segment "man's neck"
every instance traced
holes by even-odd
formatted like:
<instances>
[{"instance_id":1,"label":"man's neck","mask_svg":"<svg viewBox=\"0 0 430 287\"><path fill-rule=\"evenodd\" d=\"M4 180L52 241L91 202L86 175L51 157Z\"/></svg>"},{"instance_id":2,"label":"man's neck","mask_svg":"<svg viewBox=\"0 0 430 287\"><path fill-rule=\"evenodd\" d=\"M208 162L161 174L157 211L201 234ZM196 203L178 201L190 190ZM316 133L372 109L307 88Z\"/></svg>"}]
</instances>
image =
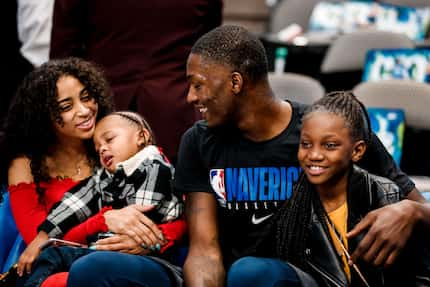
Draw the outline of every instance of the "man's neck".
<instances>
[{"instance_id":1,"label":"man's neck","mask_svg":"<svg viewBox=\"0 0 430 287\"><path fill-rule=\"evenodd\" d=\"M248 107L241 110L244 114L239 117L241 119L237 122L237 126L241 131L244 137L256 142L267 141L277 136L287 128L291 120L292 112L292 108L289 103L272 96L258 96L255 97L259 101L248 101Z\"/></svg>"}]
</instances>

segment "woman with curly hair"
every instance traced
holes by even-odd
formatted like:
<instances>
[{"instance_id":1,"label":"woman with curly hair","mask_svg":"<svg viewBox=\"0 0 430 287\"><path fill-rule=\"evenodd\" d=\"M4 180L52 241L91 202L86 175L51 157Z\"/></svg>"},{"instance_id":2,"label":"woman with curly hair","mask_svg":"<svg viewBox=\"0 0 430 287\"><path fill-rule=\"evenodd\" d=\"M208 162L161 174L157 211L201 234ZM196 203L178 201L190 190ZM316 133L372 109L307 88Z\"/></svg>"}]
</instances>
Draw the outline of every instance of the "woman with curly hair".
<instances>
[{"instance_id":1,"label":"woman with curly hair","mask_svg":"<svg viewBox=\"0 0 430 287\"><path fill-rule=\"evenodd\" d=\"M1 176L5 178L1 181L8 184L11 209L17 228L25 243L29 245L26 250L37 248L40 242L29 243L36 237L38 225L43 222L52 206L61 199L64 193L80 181L91 174L97 159L92 142L94 127L97 120L112 111L112 97L110 88L102 73L91 63L75 58L51 61L36 69L26 76L17 91L15 98L10 107L8 116L4 129L5 133L2 139L2 165ZM80 228L70 232L65 238L76 241L85 241L86 235L94 229L107 229L98 214Z\"/></svg>"},{"instance_id":2,"label":"woman with curly hair","mask_svg":"<svg viewBox=\"0 0 430 287\"><path fill-rule=\"evenodd\" d=\"M17 91L15 99L10 108L1 149L7 158L1 162L7 165L7 179L12 211L19 232L28 246L20 257L18 272L21 276L31 271L31 264L40 252L40 246L47 238L39 237L35 240L39 226L45 219L52 206L62 199L64 193L91 175L98 161L92 141L96 121L111 112L113 108L111 90L103 74L93 64L76 58L49 61L33 71L26 77ZM155 234L162 238L161 232L155 224L140 212L139 206L130 206L119 210L104 209L81 224L70 230L63 238L71 241L86 242L87 236L100 232L112 231L126 237L119 246L123 252L134 249L141 238Z\"/></svg>"},{"instance_id":3,"label":"woman with curly hair","mask_svg":"<svg viewBox=\"0 0 430 287\"><path fill-rule=\"evenodd\" d=\"M91 174L97 159L91 140L97 119L104 116L112 110L111 92L109 86L102 73L91 64L76 58L50 61L32 72L24 79L16 94L15 99L10 108L6 125L2 151L8 155L5 162L8 166L8 181L12 211L20 233L27 244L31 242L36 235L38 226L45 218L52 205L61 199L64 192Z\"/></svg>"}]
</instances>

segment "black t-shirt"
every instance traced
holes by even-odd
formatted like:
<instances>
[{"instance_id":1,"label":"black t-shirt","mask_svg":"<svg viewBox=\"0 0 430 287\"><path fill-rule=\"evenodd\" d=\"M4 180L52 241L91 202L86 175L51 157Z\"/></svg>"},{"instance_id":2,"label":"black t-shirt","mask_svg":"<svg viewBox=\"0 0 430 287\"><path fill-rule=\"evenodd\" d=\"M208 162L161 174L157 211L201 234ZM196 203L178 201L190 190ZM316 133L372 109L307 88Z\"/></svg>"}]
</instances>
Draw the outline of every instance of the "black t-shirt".
<instances>
[{"instance_id":1,"label":"black t-shirt","mask_svg":"<svg viewBox=\"0 0 430 287\"><path fill-rule=\"evenodd\" d=\"M220 242L226 266L242 256L266 256L256 250L267 250L262 244L267 244L263 240L269 233L274 213L290 196L301 171L297 157L299 142L302 116L306 106L292 102L293 112L291 121L286 129L277 136L267 141L257 143L244 138L238 128L226 126L209 129L204 121L199 121L184 134L181 142L175 176L174 185L176 189L186 192L211 192L216 197L218 204ZM375 168L384 172L376 172L377 174L388 177L394 181L401 187L403 194L407 194L415 185L396 167L393 160L385 150L380 142L376 140L369 148L365 164L361 165L373 172Z\"/></svg>"}]
</instances>

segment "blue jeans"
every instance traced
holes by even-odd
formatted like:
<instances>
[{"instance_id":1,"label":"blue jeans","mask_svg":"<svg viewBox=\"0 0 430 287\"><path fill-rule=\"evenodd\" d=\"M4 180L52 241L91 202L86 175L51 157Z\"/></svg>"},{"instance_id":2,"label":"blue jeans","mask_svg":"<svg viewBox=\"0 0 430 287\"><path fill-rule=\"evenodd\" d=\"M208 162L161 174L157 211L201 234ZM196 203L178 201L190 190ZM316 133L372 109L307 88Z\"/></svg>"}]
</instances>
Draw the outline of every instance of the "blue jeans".
<instances>
[{"instance_id":1,"label":"blue jeans","mask_svg":"<svg viewBox=\"0 0 430 287\"><path fill-rule=\"evenodd\" d=\"M236 287L249 286L262 287L301 286L300 282L294 269L291 268L288 264L277 259L253 257L243 257L232 264L227 273L227 287Z\"/></svg>"},{"instance_id":2,"label":"blue jeans","mask_svg":"<svg viewBox=\"0 0 430 287\"><path fill-rule=\"evenodd\" d=\"M108 286L140 286L144 287L157 286L157 287L172 286L174 282L170 276L168 271L159 263L147 256L140 256L108 251L97 251L76 261L70 270L67 287L91 286L95 287Z\"/></svg>"},{"instance_id":3,"label":"blue jeans","mask_svg":"<svg viewBox=\"0 0 430 287\"><path fill-rule=\"evenodd\" d=\"M86 248L82 248L68 247L64 246L62 247L50 247L42 251L42 252L35 262L32 268L32 272L25 281L25 287L37 287L41 285L50 275L60 272L69 271L70 267L71 267L73 262L80 258L95 251Z\"/></svg>"}]
</instances>

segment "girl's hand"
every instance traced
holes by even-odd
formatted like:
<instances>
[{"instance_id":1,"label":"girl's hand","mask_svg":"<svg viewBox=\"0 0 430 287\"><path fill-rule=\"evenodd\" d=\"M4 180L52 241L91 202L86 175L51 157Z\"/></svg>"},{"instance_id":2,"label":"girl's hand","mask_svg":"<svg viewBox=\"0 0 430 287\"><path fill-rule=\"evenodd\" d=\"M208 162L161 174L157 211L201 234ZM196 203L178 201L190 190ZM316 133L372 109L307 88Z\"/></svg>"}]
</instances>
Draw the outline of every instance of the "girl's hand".
<instances>
[{"instance_id":1,"label":"girl's hand","mask_svg":"<svg viewBox=\"0 0 430 287\"><path fill-rule=\"evenodd\" d=\"M40 232L35 238L26 248L19 258L18 263L17 272L19 276L23 276L24 272L28 273L27 274L31 273L31 268L33 263L37 258L39 255L41 251L40 247L42 243L43 243L48 239L48 235L44 232Z\"/></svg>"},{"instance_id":2,"label":"girl's hand","mask_svg":"<svg viewBox=\"0 0 430 287\"><path fill-rule=\"evenodd\" d=\"M159 242L154 245L150 245L147 243L140 244L127 235L116 234L108 238L102 239L97 241L95 247L96 245L96 250L100 250L117 251L130 254L136 254L145 255L155 251L155 252L160 251L161 245L166 242Z\"/></svg>"},{"instance_id":3,"label":"girl's hand","mask_svg":"<svg viewBox=\"0 0 430 287\"><path fill-rule=\"evenodd\" d=\"M110 210L104 213L105 222L109 230L117 234L129 235L138 245L145 244L148 246L154 246L158 243L161 244L164 240L163 234L154 222L144 215L144 213L154 208L153 206L147 207L135 204L116 210Z\"/></svg>"}]
</instances>

